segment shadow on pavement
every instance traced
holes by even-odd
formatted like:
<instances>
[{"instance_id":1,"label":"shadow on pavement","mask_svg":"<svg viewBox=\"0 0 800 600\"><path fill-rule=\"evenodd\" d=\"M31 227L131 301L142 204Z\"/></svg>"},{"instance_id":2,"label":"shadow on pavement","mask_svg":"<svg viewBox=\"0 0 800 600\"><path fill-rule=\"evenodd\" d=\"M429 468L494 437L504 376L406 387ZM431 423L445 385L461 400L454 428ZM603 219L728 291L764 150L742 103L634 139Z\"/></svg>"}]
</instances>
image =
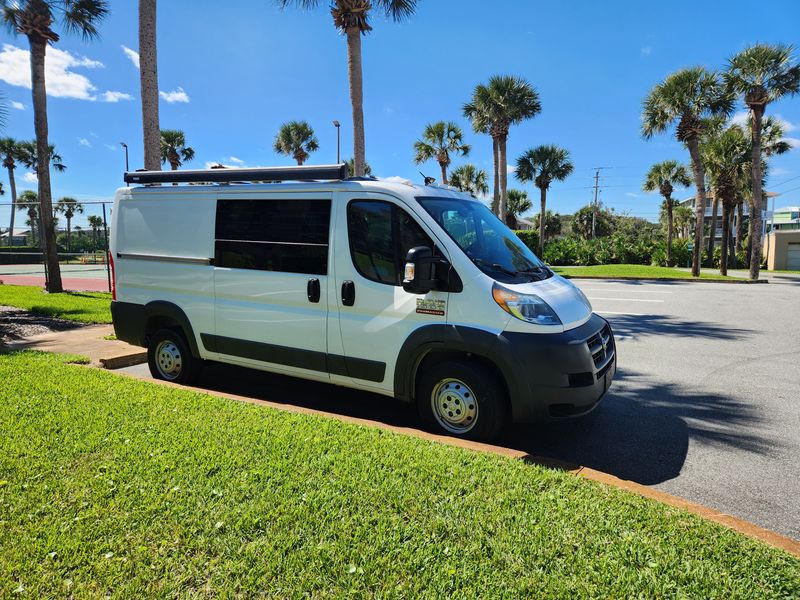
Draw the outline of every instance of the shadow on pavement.
<instances>
[{"instance_id":1,"label":"shadow on pavement","mask_svg":"<svg viewBox=\"0 0 800 600\"><path fill-rule=\"evenodd\" d=\"M754 411L745 404L715 394L694 394L674 384L654 383L646 377L627 370L620 370L608 395L591 415L577 419L549 423L513 425L496 444L525 452L530 455L565 463L579 464L647 485L656 484L676 477L684 464L690 439L702 444L731 446L753 452L768 453L771 447L768 441L749 432L759 420ZM388 397L325 384L296 379L229 365L211 364L205 370L199 387L380 422L395 426L416 428L420 426L415 407Z\"/></svg>"},{"instance_id":2,"label":"shadow on pavement","mask_svg":"<svg viewBox=\"0 0 800 600\"><path fill-rule=\"evenodd\" d=\"M682 319L660 314L653 314L649 315L608 315L607 318L611 325L616 337L635 339L642 336L651 335L686 337L700 337L721 340L734 340L741 339L753 333L752 330L735 328L719 325L713 323Z\"/></svg>"}]
</instances>

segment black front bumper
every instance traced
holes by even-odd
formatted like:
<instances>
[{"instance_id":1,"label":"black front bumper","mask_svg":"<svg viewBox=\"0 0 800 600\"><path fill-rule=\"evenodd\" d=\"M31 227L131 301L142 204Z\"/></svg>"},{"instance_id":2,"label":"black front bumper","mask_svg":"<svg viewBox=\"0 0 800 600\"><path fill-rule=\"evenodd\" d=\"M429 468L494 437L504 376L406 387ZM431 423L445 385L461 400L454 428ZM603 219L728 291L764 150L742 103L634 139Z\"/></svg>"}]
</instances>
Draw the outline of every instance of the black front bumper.
<instances>
[{"instance_id":1,"label":"black front bumper","mask_svg":"<svg viewBox=\"0 0 800 600\"><path fill-rule=\"evenodd\" d=\"M499 336L499 343L495 348L502 360L512 402L514 421L536 421L577 416L588 413L595 408L609 387L616 371L616 348L612 330L607 321L593 313L588 322L578 327L559 334L535 334L504 332Z\"/></svg>"}]
</instances>

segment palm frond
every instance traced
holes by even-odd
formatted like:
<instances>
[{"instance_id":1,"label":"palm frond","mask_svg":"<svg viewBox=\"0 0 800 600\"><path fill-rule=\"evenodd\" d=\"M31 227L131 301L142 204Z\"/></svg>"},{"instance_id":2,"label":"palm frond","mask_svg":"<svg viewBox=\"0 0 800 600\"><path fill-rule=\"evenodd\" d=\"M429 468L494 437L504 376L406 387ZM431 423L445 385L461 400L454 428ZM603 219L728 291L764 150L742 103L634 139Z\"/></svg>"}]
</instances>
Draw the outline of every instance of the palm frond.
<instances>
[{"instance_id":1,"label":"palm frond","mask_svg":"<svg viewBox=\"0 0 800 600\"><path fill-rule=\"evenodd\" d=\"M63 13L61 19L64 28L67 32L80 34L85 40L96 39L99 35L97 25L104 20L109 11L108 1L104 0L61 0L60 2Z\"/></svg>"}]
</instances>

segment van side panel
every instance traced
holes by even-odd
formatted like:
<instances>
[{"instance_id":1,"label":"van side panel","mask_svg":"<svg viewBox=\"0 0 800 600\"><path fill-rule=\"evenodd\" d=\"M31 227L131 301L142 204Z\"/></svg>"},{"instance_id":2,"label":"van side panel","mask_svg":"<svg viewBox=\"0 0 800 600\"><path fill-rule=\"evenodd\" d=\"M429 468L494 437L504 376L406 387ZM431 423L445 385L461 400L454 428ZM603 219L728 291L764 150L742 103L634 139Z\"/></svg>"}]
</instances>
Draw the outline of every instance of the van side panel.
<instances>
[{"instance_id":1,"label":"van side panel","mask_svg":"<svg viewBox=\"0 0 800 600\"><path fill-rule=\"evenodd\" d=\"M214 332L213 247L216 200L216 193L178 192L173 190L143 189L136 188L130 196L122 195L117 203L114 218L116 236L112 244L114 254L117 301L144 306L155 301L170 302L181 308L193 327L196 345L204 355L198 332Z\"/></svg>"}]
</instances>

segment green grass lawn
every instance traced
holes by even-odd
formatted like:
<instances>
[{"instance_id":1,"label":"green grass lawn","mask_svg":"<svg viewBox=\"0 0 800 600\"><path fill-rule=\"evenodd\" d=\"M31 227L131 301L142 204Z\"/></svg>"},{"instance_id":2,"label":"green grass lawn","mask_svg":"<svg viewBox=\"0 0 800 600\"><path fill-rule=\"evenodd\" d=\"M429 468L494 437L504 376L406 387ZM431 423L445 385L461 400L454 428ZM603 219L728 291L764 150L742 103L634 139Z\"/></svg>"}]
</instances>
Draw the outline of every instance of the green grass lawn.
<instances>
[{"instance_id":1,"label":"green grass lawn","mask_svg":"<svg viewBox=\"0 0 800 600\"><path fill-rule=\"evenodd\" d=\"M574 267L550 267L558 274L568 277L602 277L606 278L625 277L656 279L695 279L690 272L674 268L643 265L625 264L611 264L605 265ZM744 280L741 278L726 276L712 273L701 272L700 279L732 281Z\"/></svg>"},{"instance_id":2,"label":"green grass lawn","mask_svg":"<svg viewBox=\"0 0 800 600\"><path fill-rule=\"evenodd\" d=\"M58 356L26 352L0 356L0 555L0 597L21 589L29 597L175 596L358 597L600 597L787 598L800 596L800 559L679 510L558 471L316 416L294 414L130 379L104 371L68 364Z\"/></svg>"},{"instance_id":3,"label":"green grass lawn","mask_svg":"<svg viewBox=\"0 0 800 600\"><path fill-rule=\"evenodd\" d=\"M40 287L32 286L0 285L0 306L11 306L27 310L35 313L74 321L92 323L111 323L111 315L110 310L111 294L102 292L68 292L56 294L45 293Z\"/></svg>"}]
</instances>

